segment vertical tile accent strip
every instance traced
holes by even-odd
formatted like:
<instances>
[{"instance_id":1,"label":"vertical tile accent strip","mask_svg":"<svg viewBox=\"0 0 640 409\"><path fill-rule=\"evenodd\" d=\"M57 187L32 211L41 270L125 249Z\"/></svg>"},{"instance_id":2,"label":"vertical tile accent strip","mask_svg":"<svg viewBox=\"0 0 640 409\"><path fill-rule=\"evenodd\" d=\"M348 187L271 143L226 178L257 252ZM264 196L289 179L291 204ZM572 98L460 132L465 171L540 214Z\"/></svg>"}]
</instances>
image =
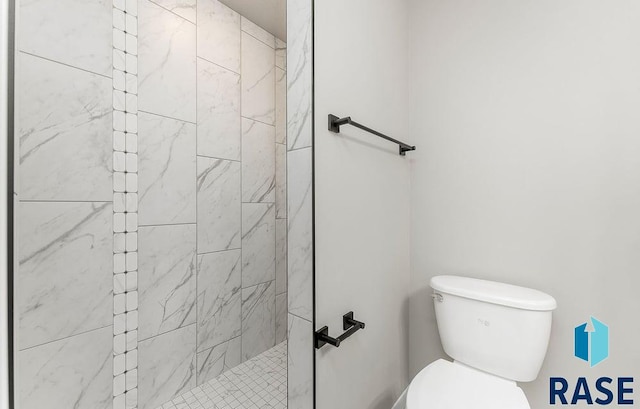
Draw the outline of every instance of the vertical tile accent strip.
<instances>
[{"instance_id":1,"label":"vertical tile accent strip","mask_svg":"<svg viewBox=\"0 0 640 409\"><path fill-rule=\"evenodd\" d=\"M314 316L313 281L313 117L313 0L287 0L287 51L286 56L287 80L287 133L286 137L287 151L287 200L288 236L287 244L288 274L288 403L288 409L311 409L315 406L314 385L314 371L313 324Z\"/></svg>"},{"instance_id":2,"label":"vertical tile accent strip","mask_svg":"<svg viewBox=\"0 0 640 409\"><path fill-rule=\"evenodd\" d=\"M113 295L113 355L113 409L137 409L138 405L138 276L138 146L138 127L137 102L138 94L137 27L137 0L113 0L113 191Z\"/></svg>"}]
</instances>

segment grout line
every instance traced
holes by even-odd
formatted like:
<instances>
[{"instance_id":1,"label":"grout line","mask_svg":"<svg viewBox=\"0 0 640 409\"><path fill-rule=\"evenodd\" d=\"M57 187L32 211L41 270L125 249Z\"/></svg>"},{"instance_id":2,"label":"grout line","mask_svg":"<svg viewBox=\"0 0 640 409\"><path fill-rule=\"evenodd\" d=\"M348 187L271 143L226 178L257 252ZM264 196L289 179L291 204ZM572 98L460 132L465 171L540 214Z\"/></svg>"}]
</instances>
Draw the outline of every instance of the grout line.
<instances>
[{"instance_id":1,"label":"grout line","mask_svg":"<svg viewBox=\"0 0 640 409\"><path fill-rule=\"evenodd\" d=\"M249 120L260 123L265 125L270 126L275 128L275 123L273 124L268 123L263 121L241 115L241 118Z\"/></svg>"},{"instance_id":2,"label":"grout line","mask_svg":"<svg viewBox=\"0 0 640 409\"><path fill-rule=\"evenodd\" d=\"M138 344L142 343L142 342L150 340L170 333L177 331L186 329L197 324L194 322L190 324L189 324L176 328L172 329L159 333L153 335L145 338L138 337Z\"/></svg>"},{"instance_id":3,"label":"grout line","mask_svg":"<svg viewBox=\"0 0 640 409\"><path fill-rule=\"evenodd\" d=\"M191 21L185 17L178 14L172 10L168 9L168 8L157 3L156 1L152 0L147 0L151 3L163 9L168 12L172 13L172 14L197 27L197 25L196 23ZM197 19L197 10L196 12L196 21Z\"/></svg>"},{"instance_id":4,"label":"grout line","mask_svg":"<svg viewBox=\"0 0 640 409\"><path fill-rule=\"evenodd\" d=\"M76 200L47 200L27 199L20 199L19 202L22 203L113 203L113 200L102 201Z\"/></svg>"},{"instance_id":5,"label":"grout line","mask_svg":"<svg viewBox=\"0 0 640 409\"><path fill-rule=\"evenodd\" d=\"M304 147L300 147L288 150L287 149L287 153L292 152L300 151L306 149L311 149L314 147L312 146L306 146Z\"/></svg>"},{"instance_id":6,"label":"grout line","mask_svg":"<svg viewBox=\"0 0 640 409\"><path fill-rule=\"evenodd\" d=\"M240 247L238 248L233 248L220 250L205 252L197 253L198 256L202 255L215 254L225 252L241 250L242 248Z\"/></svg>"},{"instance_id":7,"label":"grout line","mask_svg":"<svg viewBox=\"0 0 640 409\"><path fill-rule=\"evenodd\" d=\"M306 318L304 318L298 315L288 311L288 314L305 321L309 323L311 323L313 322Z\"/></svg>"},{"instance_id":8,"label":"grout line","mask_svg":"<svg viewBox=\"0 0 640 409\"><path fill-rule=\"evenodd\" d=\"M212 156L200 154L198 154L197 153L196 158L200 157L204 158L213 159L224 161L234 162L238 163L242 163L241 160L230 159Z\"/></svg>"},{"instance_id":9,"label":"grout line","mask_svg":"<svg viewBox=\"0 0 640 409\"><path fill-rule=\"evenodd\" d=\"M36 345L21 349L17 351L20 352L26 351L46 345L61 341L67 340L75 337L87 334L91 332L102 330L113 326L110 324L108 325L88 330L75 334L70 335L65 337L49 341Z\"/></svg>"},{"instance_id":10,"label":"grout line","mask_svg":"<svg viewBox=\"0 0 640 409\"><path fill-rule=\"evenodd\" d=\"M177 223L157 224L138 224L138 226L139 228L144 227L154 227L173 226L183 226L190 225L194 225L198 224L194 222L191 222L187 223Z\"/></svg>"},{"instance_id":11,"label":"grout line","mask_svg":"<svg viewBox=\"0 0 640 409\"><path fill-rule=\"evenodd\" d=\"M235 74L239 76L241 76L241 73L235 71L229 68L217 63L210 60L204 57L197 55L196 54L196 58L199 59L203 60L203 61L217 66L227 71Z\"/></svg>"},{"instance_id":12,"label":"grout line","mask_svg":"<svg viewBox=\"0 0 640 409\"><path fill-rule=\"evenodd\" d=\"M261 43L269 47L275 51L276 49L276 36L270 33L252 21L241 15L241 17L243 17L247 20L254 24L259 28L263 30L265 30L266 33L274 38L274 44L272 45L267 43L261 39L247 31L243 29L242 28L242 24L240 25L241 27L241 32L246 34L255 39ZM274 66L276 66L275 64L274 62Z\"/></svg>"},{"instance_id":13,"label":"grout line","mask_svg":"<svg viewBox=\"0 0 640 409\"><path fill-rule=\"evenodd\" d=\"M102 77L107 79L112 80L112 77L104 74L99 73L75 66L59 61L55 60L35 54L28 52L20 50L19 53L31 56L40 59L72 68L88 73Z\"/></svg>"},{"instance_id":14,"label":"grout line","mask_svg":"<svg viewBox=\"0 0 640 409\"><path fill-rule=\"evenodd\" d=\"M197 351L198 354L215 348L220 346L226 343L228 343L239 338L241 338L241 335L237 335L237 336L231 338L225 341L223 341L217 344L210 347L205 348L201 350Z\"/></svg>"},{"instance_id":15,"label":"grout line","mask_svg":"<svg viewBox=\"0 0 640 409\"><path fill-rule=\"evenodd\" d=\"M152 112L140 109L138 109L138 113L142 113L150 115L152 115L165 118L187 123L192 124L197 126L197 123L192 121L187 120L169 116ZM197 85L197 78L196 80L196 87ZM196 114L197 116L197 111Z\"/></svg>"}]
</instances>

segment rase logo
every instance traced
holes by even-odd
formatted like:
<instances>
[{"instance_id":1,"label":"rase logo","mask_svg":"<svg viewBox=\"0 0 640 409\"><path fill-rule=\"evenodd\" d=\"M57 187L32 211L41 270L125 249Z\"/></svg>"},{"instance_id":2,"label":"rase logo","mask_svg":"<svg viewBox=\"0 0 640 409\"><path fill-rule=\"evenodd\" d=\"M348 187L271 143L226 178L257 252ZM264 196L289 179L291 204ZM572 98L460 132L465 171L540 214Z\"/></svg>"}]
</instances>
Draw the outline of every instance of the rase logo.
<instances>
[{"instance_id":1,"label":"rase logo","mask_svg":"<svg viewBox=\"0 0 640 409\"><path fill-rule=\"evenodd\" d=\"M593 326L593 330L587 330L588 323L584 323L574 328L574 356L588 362L592 368L607 358L609 354L609 327L595 318L591 316L591 322Z\"/></svg>"},{"instance_id":2,"label":"rase logo","mask_svg":"<svg viewBox=\"0 0 640 409\"><path fill-rule=\"evenodd\" d=\"M620 405L633 405L633 377L599 377L592 386L586 377L579 377L576 381L571 393L569 382L565 377L550 377L550 405L576 405L580 403L603 405L615 404ZM590 317L591 326L586 322L574 327L574 356L589 363L590 367L594 367L609 357L609 327L594 317Z\"/></svg>"}]
</instances>

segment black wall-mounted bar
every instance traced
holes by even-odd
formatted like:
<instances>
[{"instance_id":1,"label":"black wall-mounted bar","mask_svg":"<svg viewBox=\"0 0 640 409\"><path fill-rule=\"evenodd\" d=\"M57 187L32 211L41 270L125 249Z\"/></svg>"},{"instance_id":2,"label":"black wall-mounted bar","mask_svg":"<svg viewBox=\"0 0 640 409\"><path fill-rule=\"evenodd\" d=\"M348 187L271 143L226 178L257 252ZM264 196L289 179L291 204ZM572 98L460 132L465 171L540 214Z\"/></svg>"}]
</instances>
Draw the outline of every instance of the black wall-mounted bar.
<instances>
[{"instance_id":1,"label":"black wall-mounted bar","mask_svg":"<svg viewBox=\"0 0 640 409\"><path fill-rule=\"evenodd\" d=\"M328 116L328 127L329 131L336 133L340 133L340 127L343 125L351 125L368 132L399 145L399 154L404 157L406 152L416 150L416 147L397 140L372 129L358 123L352 120L351 117L338 118L337 116L330 114Z\"/></svg>"},{"instance_id":2,"label":"black wall-mounted bar","mask_svg":"<svg viewBox=\"0 0 640 409\"><path fill-rule=\"evenodd\" d=\"M329 336L327 326L323 327L315 333L315 348L318 349L327 344L333 345L335 347L339 347L342 341L348 338L359 330L365 328L365 323L358 321L353 318L354 315L353 310L343 316L343 328L346 332L336 338Z\"/></svg>"}]
</instances>

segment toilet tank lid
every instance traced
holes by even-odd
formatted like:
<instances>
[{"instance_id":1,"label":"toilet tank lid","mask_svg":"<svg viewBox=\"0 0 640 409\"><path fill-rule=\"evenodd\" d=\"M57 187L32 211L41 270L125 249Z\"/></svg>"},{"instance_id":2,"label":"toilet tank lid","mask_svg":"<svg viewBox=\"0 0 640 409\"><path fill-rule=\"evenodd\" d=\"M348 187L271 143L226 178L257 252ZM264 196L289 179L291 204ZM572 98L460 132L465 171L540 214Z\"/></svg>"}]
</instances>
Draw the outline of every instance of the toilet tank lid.
<instances>
[{"instance_id":1,"label":"toilet tank lid","mask_svg":"<svg viewBox=\"0 0 640 409\"><path fill-rule=\"evenodd\" d=\"M444 275L432 277L430 284L433 289L441 293L455 295L461 297L525 310L540 311L550 311L555 309L557 305L556 300L551 296L543 292L532 289L508 284L478 279L456 276Z\"/></svg>"}]
</instances>

